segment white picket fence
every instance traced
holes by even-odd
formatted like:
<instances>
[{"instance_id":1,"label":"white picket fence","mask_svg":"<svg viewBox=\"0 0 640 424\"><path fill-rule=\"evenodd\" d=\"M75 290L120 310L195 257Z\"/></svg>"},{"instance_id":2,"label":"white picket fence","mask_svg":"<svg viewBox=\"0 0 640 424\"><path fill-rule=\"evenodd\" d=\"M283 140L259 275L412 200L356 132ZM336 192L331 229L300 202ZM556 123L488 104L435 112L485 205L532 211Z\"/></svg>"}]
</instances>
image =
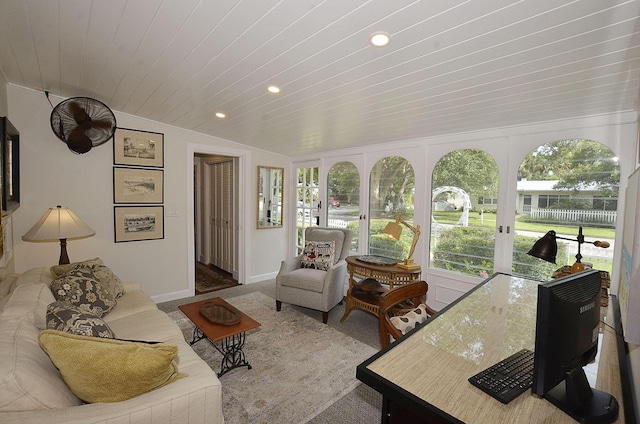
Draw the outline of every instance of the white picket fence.
<instances>
[{"instance_id":1,"label":"white picket fence","mask_svg":"<svg viewBox=\"0 0 640 424\"><path fill-rule=\"evenodd\" d=\"M342 228L346 229L347 227L348 221L340 219L327 219L328 227L335 228Z\"/></svg>"},{"instance_id":2,"label":"white picket fence","mask_svg":"<svg viewBox=\"0 0 640 424\"><path fill-rule=\"evenodd\" d=\"M617 211L573 210L532 208L530 214L531 218L544 219L551 219L560 221L581 222L598 222L615 224L617 217Z\"/></svg>"}]
</instances>

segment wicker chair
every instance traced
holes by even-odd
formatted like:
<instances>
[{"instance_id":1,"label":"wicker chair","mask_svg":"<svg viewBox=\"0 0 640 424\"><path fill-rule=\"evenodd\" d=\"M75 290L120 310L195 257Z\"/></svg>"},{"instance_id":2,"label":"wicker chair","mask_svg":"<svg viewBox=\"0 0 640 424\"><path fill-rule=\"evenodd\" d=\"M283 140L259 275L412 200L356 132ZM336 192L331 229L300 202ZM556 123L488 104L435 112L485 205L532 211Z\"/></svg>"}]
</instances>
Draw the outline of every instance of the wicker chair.
<instances>
[{"instance_id":1,"label":"wicker chair","mask_svg":"<svg viewBox=\"0 0 640 424\"><path fill-rule=\"evenodd\" d=\"M392 340L396 340L402 337L407 331L437 312L424 303L424 298L428 290L428 285L424 280L404 285L398 286L393 289L382 294L380 298L379 320L380 332L380 343L382 348L387 347ZM392 322L392 318L397 318L393 321L408 321L408 328L400 329ZM413 312L422 304L425 306L418 312ZM417 315L417 319L413 315Z\"/></svg>"}]
</instances>

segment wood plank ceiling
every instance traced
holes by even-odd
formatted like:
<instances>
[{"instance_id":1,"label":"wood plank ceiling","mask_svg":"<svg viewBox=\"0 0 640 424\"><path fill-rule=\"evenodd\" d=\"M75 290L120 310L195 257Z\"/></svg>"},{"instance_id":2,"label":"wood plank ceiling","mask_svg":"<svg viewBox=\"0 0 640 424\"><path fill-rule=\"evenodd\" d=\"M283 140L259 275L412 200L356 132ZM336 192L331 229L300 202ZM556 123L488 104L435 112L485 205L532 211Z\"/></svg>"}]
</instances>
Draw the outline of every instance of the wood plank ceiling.
<instances>
[{"instance_id":1,"label":"wood plank ceiling","mask_svg":"<svg viewBox=\"0 0 640 424\"><path fill-rule=\"evenodd\" d=\"M65 97L82 96L98 98L113 109L290 156L296 156L340 148L638 109L640 50L640 0L469 0L279 0L3 0L0 10L0 69L8 82ZM370 46L368 37L379 30L391 34L391 43L383 48ZM270 83L282 88L275 96L265 90ZM225 112L225 119L215 118L215 112Z\"/></svg>"}]
</instances>

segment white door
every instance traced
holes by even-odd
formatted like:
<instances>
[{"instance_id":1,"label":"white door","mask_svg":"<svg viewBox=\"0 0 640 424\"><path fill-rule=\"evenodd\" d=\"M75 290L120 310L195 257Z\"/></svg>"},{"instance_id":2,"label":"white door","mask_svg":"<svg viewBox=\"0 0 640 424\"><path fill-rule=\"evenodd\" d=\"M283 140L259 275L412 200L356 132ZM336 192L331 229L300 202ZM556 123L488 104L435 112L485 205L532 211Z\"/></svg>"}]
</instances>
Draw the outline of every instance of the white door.
<instances>
[{"instance_id":1,"label":"white door","mask_svg":"<svg viewBox=\"0 0 640 424\"><path fill-rule=\"evenodd\" d=\"M222 162L209 164L210 170L209 174L211 179L210 183L211 191L210 217L211 221L210 230L211 231L210 238L211 245L209 250L210 254L209 262L222 269L228 272L233 272L235 245L235 240L233 234L234 220L233 207L235 202L233 188L233 161Z\"/></svg>"}]
</instances>

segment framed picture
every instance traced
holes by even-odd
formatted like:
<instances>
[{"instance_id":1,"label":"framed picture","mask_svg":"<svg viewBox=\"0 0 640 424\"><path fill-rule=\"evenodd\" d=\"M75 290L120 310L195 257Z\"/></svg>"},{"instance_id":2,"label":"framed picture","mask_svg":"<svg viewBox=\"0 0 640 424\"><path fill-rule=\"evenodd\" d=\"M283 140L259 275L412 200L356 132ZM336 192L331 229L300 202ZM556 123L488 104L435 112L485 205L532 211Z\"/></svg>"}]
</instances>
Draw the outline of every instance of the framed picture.
<instances>
[{"instance_id":1,"label":"framed picture","mask_svg":"<svg viewBox=\"0 0 640 424\"><path fill-rule=\"evenodd\" d=\"M119 167L113 167L113 187L114 203L163 203L163 170Z\"/></svg>"},{"instance_id":2,"label":"framed picture","mask_svg":"<svg viewBox=\"0 0 640 424\"><path fill-rule=\"evenodd\" d=\"M164 223L163 219L164 213L164 206L114 206L114 224L115 242L121 242L136 241L160 239L164 239Z\"/></svg>"},{"instance_id":3,"label":"framed picture","mask_svg":"<svg viewBox=\"0 0 640 424\"><path fill-rule=\"evenodd\" d=\"M0 159L1 177L0 175L2 191L2 210L7 211L11 211L18 208L20 204L20 183L19 160L19 140L20 136L17 130L6 117L0 117L0 141L1 161Z\"/></svg>"},{"instance_id":4,"label":"framed picture","mask_svg":"<svg viewBox=\"0 0 640 424\"><path fill-rule=\"evenodd\" d=\"M116 128L114 136L114 165L125 165L149 167L163 167L164 161L163 151L164 135L159 133L120 128Z\"/></svg>"}]
</instances>

